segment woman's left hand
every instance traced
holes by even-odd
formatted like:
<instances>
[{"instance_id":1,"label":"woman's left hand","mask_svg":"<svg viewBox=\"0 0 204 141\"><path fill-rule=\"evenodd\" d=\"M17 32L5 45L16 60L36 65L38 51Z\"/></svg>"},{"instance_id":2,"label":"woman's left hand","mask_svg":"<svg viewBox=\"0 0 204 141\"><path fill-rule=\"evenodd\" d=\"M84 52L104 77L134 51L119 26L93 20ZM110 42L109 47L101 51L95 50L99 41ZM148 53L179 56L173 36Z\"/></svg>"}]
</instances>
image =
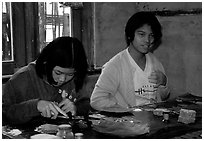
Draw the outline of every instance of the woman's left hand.
<instances>
[{"instance_id":1,"label":"woman's left hand","mask_svg":"<svg viewBox=\"0 0 204 141\"><path fill-rule=\"evenodd\" d=\"M64 99L60 102L58 106L61 107L62 110L66 113L71 112L73 116L74 115L76 114L76 108L73 102L72 102L68 99L66 98Z\"/></svg>"},{"instance_id":2,"label":"woman's left hand","mask_svg":"<svg viewBox=\"0 0 204 141\"><path fill-rule=\"evenodd\" d=\"M157 84L155 86L156 88L160 86L161 85L165 86L167 81L167 79L165 75L164 76L163 72L159 71L155 71L153 72L152 72L148 78L150 83L152 83Z\"/></svg>"}]
</instances>

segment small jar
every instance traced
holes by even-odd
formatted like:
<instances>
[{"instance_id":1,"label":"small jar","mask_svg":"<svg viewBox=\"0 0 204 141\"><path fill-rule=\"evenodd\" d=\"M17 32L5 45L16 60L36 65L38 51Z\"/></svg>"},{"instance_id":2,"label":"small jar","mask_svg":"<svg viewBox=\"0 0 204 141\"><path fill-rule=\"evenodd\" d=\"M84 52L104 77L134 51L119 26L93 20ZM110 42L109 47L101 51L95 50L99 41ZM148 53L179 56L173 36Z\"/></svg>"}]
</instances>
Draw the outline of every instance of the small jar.
<instances>
[{"instance_id":1,"label":"small jar","mask_svg":"<svg viewBox=\"0 0 204 141\"><path fill-rule=\"evenodd\" d=\"M75 139L83 139L83 133L75 133Z\"/></svg>"},{"instance_id":2,"label":"small jar","mask_svg":"<svg viewBox=\"0 0 204 141\"><path fill-rule=\"evenodd\" d=\"M74 137L71 127L71 125L67 124L63 124L58 126L58 131L56 135L61 138L66 139L73 139Z\"/></svg>"},{"instance_id":3,"label":"small jar","mask_svg":"<svg viewBox=\"0 0 204 141\"><path fill-rule=\"evenodd\" d=\"M168 123L169 121L169 112L164 112L163 115L163 120L161 121Z\"/></svg>"}]
</instances>

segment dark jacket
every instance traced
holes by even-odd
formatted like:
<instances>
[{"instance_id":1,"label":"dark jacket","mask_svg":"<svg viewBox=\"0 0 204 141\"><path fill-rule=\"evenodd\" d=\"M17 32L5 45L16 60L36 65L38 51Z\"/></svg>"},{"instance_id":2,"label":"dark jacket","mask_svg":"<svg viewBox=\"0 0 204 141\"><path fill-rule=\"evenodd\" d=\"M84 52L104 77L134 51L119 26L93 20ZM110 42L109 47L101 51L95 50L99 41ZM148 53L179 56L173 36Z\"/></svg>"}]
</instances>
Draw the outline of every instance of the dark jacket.
<instances>
[{"instance_id":1,"label":"dark jacket","mask_svg":"<svg viewBox=\"0 0 204 141\"><path fill-rule=\"evenodd\" d=\"M40 115L40 113L37 109L37 104L39 100L44 100L56 102L60 102L62 101L62 97L60 93L60 91L65 90L69 95L75 88L74 79L66 84L65 84L59 88L55 87L54 87L48 83L44 80L38 77L35 70L35 63L33 62L18 70L8 81L5 85L3 91L3 96L2 100L3 106L2 105L3 119L3 123L5 118L8 122L15 124L20 124L25 123ZM72 93L70 100L74 102L77 109L76 114L79 115L84 115L88 113L90 107L89 102L90 102L89 97L88 93L87 95L86 85L84 84L83 88L77 93Z\"/></svg>"}]
</instances>

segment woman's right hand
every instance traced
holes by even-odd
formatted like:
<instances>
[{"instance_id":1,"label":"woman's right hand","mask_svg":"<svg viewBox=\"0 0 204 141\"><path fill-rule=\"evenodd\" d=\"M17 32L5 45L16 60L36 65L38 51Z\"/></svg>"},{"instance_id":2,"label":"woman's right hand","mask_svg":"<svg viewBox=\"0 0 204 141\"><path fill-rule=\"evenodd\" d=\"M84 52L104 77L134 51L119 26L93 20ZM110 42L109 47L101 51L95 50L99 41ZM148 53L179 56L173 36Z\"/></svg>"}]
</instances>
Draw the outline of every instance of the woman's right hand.
<instances>
[{"instance_id":1,"label":"woman's right hand","mask_svg":"<svg viewBox=\"0 0 204 141\"><path fill-rule=\"evenodd\" d=\"M37 105L37 108L40 113L41 111L41 115L44 117L51 118L52 119L56 119L58 115L58 112L54 106L51 101L41 100L40 99Z\"/></svg>"}]
</instances>

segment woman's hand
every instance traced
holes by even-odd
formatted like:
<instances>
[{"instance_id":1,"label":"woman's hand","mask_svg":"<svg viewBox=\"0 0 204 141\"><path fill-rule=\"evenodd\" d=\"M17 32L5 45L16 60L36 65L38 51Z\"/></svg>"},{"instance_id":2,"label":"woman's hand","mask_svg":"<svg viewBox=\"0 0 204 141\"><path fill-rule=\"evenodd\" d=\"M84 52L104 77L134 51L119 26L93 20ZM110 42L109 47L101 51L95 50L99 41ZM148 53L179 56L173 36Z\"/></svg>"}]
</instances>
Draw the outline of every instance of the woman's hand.
<instances>
[{"instance_id":1,"label":"woman's hand","mask_svg":"<svg viewBox=\"0 0 204 141\"><path fill-rule=\"evenodd\" d=\"M62 110L66 113L71 112L73 116L74 115L76 114L76 108L73 102L72 102L68 99L66 98L64 99L60 102L58 106L61 107Z\"/></svg>"},{"instance_id":2,"label":"woman's hand","mask_svg":"<svg viewBox=\"0 0 204 141\"><path fill-rule=\"evenodd\" d=\"M156 71L152 72L148 78L150 83L152 83L156 84L155 87L157 88L161 85L165 86L167 81L167 79L165 75L160 71Z\"/></svg>"},{"instance_id":3,"label":"woman's hand","mask_svg":"<svg viewBox=\"0 0 204 141\"><path fill-rule=\"evenodd\" d=\"M56 119L58 115L58 112L52 103L53 102L42 100L40 100L37 105L37 108L40 113L41 111L41 115L44 117L51 118L52 119Z\"/></svg>"}]
</instances>

